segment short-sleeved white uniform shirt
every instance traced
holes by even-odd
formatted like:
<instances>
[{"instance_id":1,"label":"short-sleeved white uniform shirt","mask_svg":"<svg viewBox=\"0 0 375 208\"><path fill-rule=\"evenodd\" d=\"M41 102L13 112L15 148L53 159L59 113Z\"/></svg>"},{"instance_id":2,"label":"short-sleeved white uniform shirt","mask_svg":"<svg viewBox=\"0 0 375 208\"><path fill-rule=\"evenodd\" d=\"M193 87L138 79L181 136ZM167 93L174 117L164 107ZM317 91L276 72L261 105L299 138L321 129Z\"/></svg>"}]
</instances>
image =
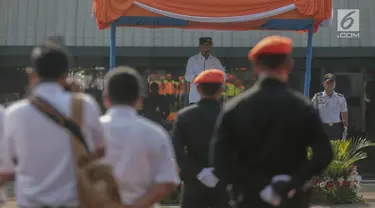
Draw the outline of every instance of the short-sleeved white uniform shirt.
<instances>
[{"instance_id":1,"label":"short-sleeved white uniform shirt","mask_svg":"<svg viewBox=\"0 0 375 208\"><path fill-rule=\"evenodd\" d=\"M127 106L116 106L110 108L105 115L100 118L103 125L106 139L106 154L104 161L112 166L114 175L118 182L120 189L121 200L125 204L132 204L138 199L147 193L152 185L156 183L172 183L177 185L180 182L175 162L175 155L171 143L170 138L166 131L159 125L145 118L138 116L135 109Z\"/></svg>"},{"instance_id":2,"label":"short-sleeved white uniform shirt","mask_svg":"<svg viewBox=\"0 0 375 208\"><path fill-rule=\"evenodd\" d=\"M347 103L345 97L341 94L334 92L332 96L328 96L326 92L321 92L317 94L312 98L312 102L315 107L319 111L320 117L323 123L337 123L341 121L340 117L340 113L346 112L348 111L347 107Z\"/></svg>"},{"instance_id":3,"label":"short-sleeved white uniform shirt","mask_svg":"<svg viewBox=\"0 0 375 208\"><path fill-rule=\"evenodd\" d=\"M0 145L3 137L3 133L4 117L4 107L2 106L0 106ZM0 205L6 203L7 199L7 198L4 187L0 187Z\"/></svg>"},{"instance_id":4,"label":"short-sleeved white uniform shirt","mask_svg":"<svg viewBox=\"0 0 375 208\"><path fill-rule=\"evenodd\" d=\"M27 99L23 99L14 103L5 110L4 123L4 132L2 140L0 144L0 173L15 173L16 180L15 184L17 204L21 207L39 207L43 205L54 206L62 206L73 207L77 205L76 179L74 160L72 153L71 140L71 136L69 132L58 125L36 109ZM86 95L83 102L83 121L82 132L90 149L93 150L97 147L103 145L103 129L99 120L100 112L98 105L94 99ZM56 83L42 83L33 88L33 93L50 103L53 106L61 113L68 117L71 117L71 103L72 93L64 91L61 86ZM13 164L16 158L17 164Z\"/></svg>"}]
</instances>

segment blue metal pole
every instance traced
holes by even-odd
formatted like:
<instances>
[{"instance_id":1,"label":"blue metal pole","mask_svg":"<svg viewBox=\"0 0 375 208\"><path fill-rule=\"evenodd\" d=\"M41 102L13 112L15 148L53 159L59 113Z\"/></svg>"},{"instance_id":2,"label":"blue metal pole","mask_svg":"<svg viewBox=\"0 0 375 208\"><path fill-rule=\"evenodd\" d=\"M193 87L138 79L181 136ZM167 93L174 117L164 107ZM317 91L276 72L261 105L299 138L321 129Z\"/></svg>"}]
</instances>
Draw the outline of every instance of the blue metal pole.
<instances>
[{"instance_id":1,"label":"blue metal pole","mask_svg":"<svg viewBox=\"0 0 375 208\"><path fill-rule=\"evenodd\" d=\"M310 85L311 77L312 51L312 47L313 29L313 25L311 25L308 29L308 39L307 46L306 59L305 76L304 91L304 95L308 97L309 95Z\"/></svg>"},{"instance_id":2,"label":"blue metal pole","mask_svg":"<svg viewBox=\"0 0 375 208\"><path fill-rule=\"evenodd\" d=\"M114 68L116 64L116 24L114 23L112 23L110 27L110 70Z\"/></svg>"}]
</instances>

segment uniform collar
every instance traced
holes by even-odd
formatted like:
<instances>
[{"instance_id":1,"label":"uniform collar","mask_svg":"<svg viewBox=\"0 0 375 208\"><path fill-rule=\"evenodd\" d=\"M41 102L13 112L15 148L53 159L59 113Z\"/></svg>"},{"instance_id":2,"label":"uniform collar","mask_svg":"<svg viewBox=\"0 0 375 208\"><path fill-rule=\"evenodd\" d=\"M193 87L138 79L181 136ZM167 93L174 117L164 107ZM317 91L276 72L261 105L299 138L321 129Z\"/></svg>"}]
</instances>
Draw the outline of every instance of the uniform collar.
<instances>
[{"instance_id":1,"label":"uniform collar","mask_svg":"<svg viewBox=\"0 0 375 208\"><path fill-rule=\"evenodd\" d=\"M331 97L329 96L328 95L324 90L322 96L325 97ZM332 96L336 96L338 94L334 91L332 95Z\"/></svg>"},{"instance_id":2,"label":"uniform collar","mask_svg":"<svg viewBox=\"0 0 375 208\"><path fill-rule=\"evenodd\" d=\"M198 104L202 104L206 105L204 104L211 105L219 105L221 104L220 101L218 101L214 99L200 99L202 100L198 101Z\"/></svg>"},{"instance_id":3,"label":"uniform collar","mask_svg":"<svg viewBox=\"0 0 375 208\"><path fill-rule=\"evenodd\" d=\"M107 110L106 115L115 116L130 116L132 117L137 115L137 112L135 108L130 106L124 105L116 105L111 107Z\"/></svg>"},{"instance_id":4,"label":"uniform collar","mask_svg":"<svg viewBox=\"0 0 375 208\"><path fill-rule=\"evenodd\" d=\"M64 91L63 87L59 84L55 82L47 82L45 83L40 83L35 86L32 91L34 91L32 92L39 95L42 94L53 94L60 93L64 92Z\"/></svg>"},{"instance_id":5,"label":"uniform collar","mask_svg":"<svg viewBox=\"0 0 375 208\"><path fill-rule=\"evenodd\" d=\"M267 77L265 78L260 80L259 83L261 87L285 87L287 86L286 83L283 82L278 79L274 78Z\"/></svg>"},{"instance_id":6,"label":"uniform collar","mask_svg":"<svg viewBox=\"0 0 375 208\"><path fill-rule=\"evenodd\" d=\"M200 59L204 59L205 58L201 53L200 51L198 54L198 56ZM210 54L207 59L209 59L213 56L211 54Z\"/></svg>"}]
</instances>

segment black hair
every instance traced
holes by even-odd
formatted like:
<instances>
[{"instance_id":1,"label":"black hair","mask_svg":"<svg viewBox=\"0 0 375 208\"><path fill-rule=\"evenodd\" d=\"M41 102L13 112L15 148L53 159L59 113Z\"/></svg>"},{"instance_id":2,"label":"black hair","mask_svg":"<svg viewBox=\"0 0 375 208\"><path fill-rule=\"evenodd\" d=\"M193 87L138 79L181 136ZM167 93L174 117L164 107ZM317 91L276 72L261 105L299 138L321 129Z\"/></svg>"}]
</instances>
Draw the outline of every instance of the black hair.
<instances>
[{"instance_id":1,"label":"black hair","mask_svg":"<svg viewBox=\"0 0 375 208\"><path fill-rule=\"evenodd\" d=\"M150 86L150 91L153 93L157 93L159 90L159 85L156 83L152 83Z\"/></svg>"},{"instance_id":2,"label":"black hair","mask_svg":"<svg viewBox=\"0 0 375 208\"><path fill-rule=\"evenodd\" d=\"M138 99L142 94L143 87L142 84L142 79L138 72L134 69L129 67L117 67L106 74L105 79L105 87L109 98L112 103L116 104L120 104L131 105L135 104Z\"/></svg>"},{"instance_id":3,"label":"black hair","mask_svg":"<svg viewBox=\"0 0 375 208\"><path fill-rule=\"evenodd\" d=\"M222 88L222 84L220 83L200 83L198 86L199 89L201 94L205 96L213 96Z\"/></svg>"},{"instance_id":4,"label":"black hair","mask_svg":"<svg viewBox=\"0 0 375 208\"><path fill-rule=\"evenodd\" d=\"M262 54L257 57L256 64L261 66L270 70L277 70L284 65L291 61L291 56L288 54Z\"/></svg>"},{"instance_id":5,"label":"black hair","mask_svg":"<svg viewBox=\"0 0 375 208\"><path fill-rule=\"evenodd\" d=\"M69 62L68 53L61 48L59 44L52 44L48 40L45 44L38 46L34 47L31 54L31 64L37 75L42 79L56 81L61 78L67 75L69 71Z\"/></svg>"}]
</instances>

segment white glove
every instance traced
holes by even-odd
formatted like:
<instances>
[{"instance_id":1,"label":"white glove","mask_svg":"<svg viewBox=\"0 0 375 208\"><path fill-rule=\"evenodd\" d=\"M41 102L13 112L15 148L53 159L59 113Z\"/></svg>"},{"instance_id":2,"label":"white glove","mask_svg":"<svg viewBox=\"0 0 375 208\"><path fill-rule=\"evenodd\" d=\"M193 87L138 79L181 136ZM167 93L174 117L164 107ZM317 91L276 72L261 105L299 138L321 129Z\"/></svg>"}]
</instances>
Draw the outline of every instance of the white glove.
<instances>
[{"instance_id":1,"label":"white glove","mask_svg":"<svg viewBox=\"0 0 375 208\"><path fill-rule=\"evenodd\" d=\"M206 186L210 188L214 188L217 184L219 181L219 180L213 173L214 168L203 168L199 174L197 175L197 179L200 181Z\"/></svg>"},{"instance_id":2,"label":"white glove","mask_svg":"<svg viewBox=\"0 0 375 208\"><path fill-rule=\"evenodd\" d=\"M262 200L271 205L275 207L279 206L281 204L281 200L279 195L275 193L271 185L267 185L260 193L260 196ZM291 176L287 175L277 175L273 177L271 183L275 183L279 181L289 181L291 180ZM288 197L291 198L295 195L295 190L293 190L288 193Z\"/></svg>"}]
</instances>

